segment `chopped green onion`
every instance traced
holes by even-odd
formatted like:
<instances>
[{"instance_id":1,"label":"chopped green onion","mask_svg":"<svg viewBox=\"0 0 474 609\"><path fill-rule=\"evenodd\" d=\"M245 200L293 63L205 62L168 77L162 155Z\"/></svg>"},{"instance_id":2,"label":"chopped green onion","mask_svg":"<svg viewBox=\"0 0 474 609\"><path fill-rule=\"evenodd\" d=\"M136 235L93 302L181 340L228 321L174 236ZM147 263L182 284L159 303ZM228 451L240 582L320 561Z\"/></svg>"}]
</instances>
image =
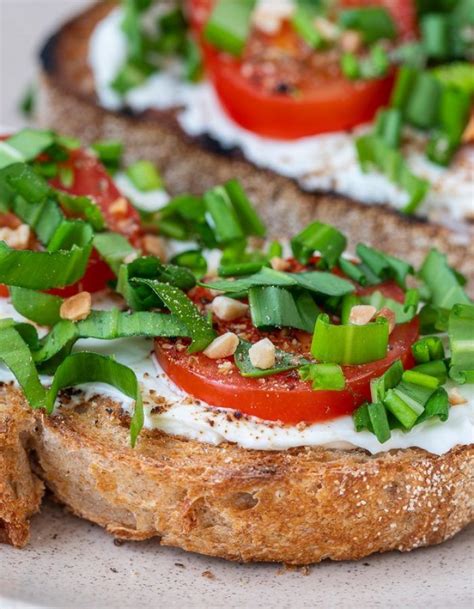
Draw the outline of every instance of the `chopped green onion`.
<instances>
[{"instance_id":1,"label":"chopped green onion","mask_svg":"<svg viewBox=\"0 0 474 609\"><path fill-rule=\"evenodd\" d=\"M303 7L297 7L292 16L291 22L293 27L296 32L311 48L316 49L320 48L323 44L323 38L313 23L314 19L313 19L310 11Z\"/></svg>"},{"instance_id":2,"label":"chopped green onion","mask_svg":"<svg viewBox=\"0 0 474 609\"><path fill-rule=\"evenodd\" d=\"M308 364L300 368L299 371L300 378L304 381L311 381L313 390L336 391L342 391L345 387L346 381L342 369L339 365L330 363L328 364Z\"/></svg>"},{"instance_id":3,"label":"chopped green onion","mask_svg":"<svg viewBox=\"0 0 474 609\"><path fill-rule=\"evenodd\" d=\"M403 373L402 378L403 381L409 383L422 386L431 389L436 389L440 383L438 378L429 375L418 370L411 369L413 370L407 370Z\"/></svg>"},{"instance_id":4,"label":"chopped green onion","mask_svg":"<svg viewBox=\"0 0 474 609\"><path fill-rule=\"evenodd\" d=\"M378 137L382 138L386 145L394 149L399 147L401 138L402 118L400 110L396 108L391 108L389 109L378 111L376 122L375 133Z\"/></svg>"},{"instance_id":5,"label":"chopped green onion","mask_svg":"<svg viewBox=\"0 0 474 609\"><path fill-rule=\"evenodd\" d=\"M151 65L141 62L129 60L122 67L116 75L110 85L118 95L124 95L129 91L143 84L146 80L155 70Z\"/></svg>"},{"instance_id":6,"label":"chopped green onion","mask_svg":"<svg viewBox=\"0 0 474 609\"><path fill-rule=\"evenodd\" d=\"M412 369L413 371L422 373L438 379L440 385L445 383L447 379L448 373L446 363L442 360L435 360L419 364Z\"/></svg>"},{"instance_id":7,"label":"chopped green onion","mask_svg":"<svg viewBox=\"0 0 474 609\"><path fill-rule=\"evenodd\" d=\"M423 16L420 23L423 47L428 56L435 59L441 60L449 58L450 54L450 26L448 16L441 14L432 13Z\"/></svg>"},{"instance_id":8,"label":"chopped green onion","mask_svg":"<svg viewBox=\"0 0 474 609\"><path fill-rule=\"evenodd\" d=\"M14 163L32 161L40 154L48 149L55 142L55 137L52 131L25 128L4 141L0 142L0 170Z\"/></svg>"},{"instance_id":9,"label":"chopped green onion","mask_svg":"<svg viewBox=\"0 0 474 609\"><path fill-rule=\"evenodd\" d=\"M131 283L147 286L163 301L165 305L187 329L192 340L191 344L188 349L189 354L204 350L212 341L216 335L209 320L205 319L193 303L182 290L174 286L153 280L134 278Z\"/></svg>"},{"instance_id":10,"label":"chopped green onion","mask_svg":"<svg viewBox=\"0 0 474 609\"><path fill-rule=\"evenodd\" d=\"M104 229L106 225L105 219L100 208L91 198L84 196L76 196L60 192L58 192L57 195L58 201L63 208L74 215L74 217L80 217L88 222L94 230L99 231Z\"/></svg>"},{"instance_id":11,"label":"chopped green onion","mask_svg":"<svg viewBox=\"0 0 474 609\"><path fill-rule=\"evenodd\" d=\"M265 369L255 368L251 362L249 354L252 343L241 339L238 347L234 356L235 363L243 377L254 378L260 378L285 372L297 368L303 364L307 363L307 360L297 355L288 353L276 348L275 357L275 365L269 369Z\"/></svg>"},{"instance_id":12,"label":"chopped green onion","mask_svg":"<svg viewBox=\"0 0 474 609\"><path fill-rule=\"evenodd\" d=\"M228 277L245 276L257 273L262 269L264 263L256 262L243 262L241 263L235 263L227 264L219 266L218 271L219 276L224 277Z\"/></svg>"},{"instance_id":13,"label":"chopped green onion","mask_svg":"<svg viewBox=\"0 0 474 609\"><path fill-rule=\"evenodd\" d=\"M44 251L35 252L26 250L22 251L11 249L0 241L0 282L10 285L32 289L45 290L69 285L76 282L84 275L92 248L92 231L88 225L83 225L81 243L74 245L69 249L60 249L54 252Z\"/></svg>"},{"instance_id":14,"label":"chopped green onion","mask_svg":"<svg viewBox=\"0 0 474 609\"><path fill-rule=\"evenodd\" d=\"M93 143L91 148L97 155L102 164L110 171L114 172L119 168L123 154L124 146L122 140L113 139L108 140L100 140Z\"/></svg>"},{"instance_id":15,"label":"chopped green onion","mask_svg":"<svg viewBox=\"0 0 474 609\"><path fill-rule=\"evenodd\" d=\"M142 192L148 192L161 189L163 188L163 182L155 166L151 161L141 160L134 163L127 168L126 174L136 189Z\"/></svg>"},{"instance_id":16,"label":"chopped green onion","mask_svg":"<svg viewBox=\"0 0 474 609\"><path fill-rule=\"evenodd\" d=\"M227 182L224 186L226 192L231 201L233 207L237 215L240 224L245 234L251 236L265 237L266 233L266 227L248 198L242 186L238 180L234 179Z\"/></svg>"},{"instance_id":17,"label":"chopped green onion","mask_svg":"<svg viewBox=\"0 0 474 609\"><path fill-rule=\"evenodd\" d=\"M397 360L379 377L372 379L370 383L371 393L371 398L373 402L384 402L388 390L392 389L398 385L402 378L403 370L403 366L400 360Z\"/></svg>"},{"instance_id":18,"label":"chopped green onion","mask_svg":"<svg viewBox=\"0 0 474 609\"><path fill-rule=\"evenodd\" d=\"M0 329L0 359L14 375L22 390L27 400L32 408L41 408L45 406L46 400L46 391L41 385L31 353L30 349L22 337L13 326L14 322L11 320L1 320L2 326Z\"/></svg>"},{"instance_id":19,"label":"chopped green onion","mask_svg":"<svg viewBox=\"0 0 474 609\"><path fill-rule=\"evenodd\" d=\"M341 55L341 69L343 73L348 79L353 80L360 78L361 74L361 68L360 63L357 56L354 53L346 52Z\"/></svg>"},{"instance_id":20,"label":"chopped green onion","mask_svg":"<svg viewBox=\"0 0 474 609\"><path fill-rule=\"evenodd\" d=\"M239 221L235 210L228 194L224 187L217 187L205 193L204 200L212 229L213 229L217 242L221 244L225 244L237 240L243 239L245 235Z\"/></svg>"},{"instance_id":21,"label":"chopped green onion","mask_svg":"<svg viewBox=\"0 0 474 609\"><path fill-rule=\"evenodd\" d=\"M364 325L335 325L330 323L328 314L320 314L317 320L312 342L311 353L316 359L325 363L334 363L350 365L354 365L367 363L385 358L387 353L389 331L387 319L379 318L374 322Z\"/></svg>"},{"instance_id":22,"label":"chopped green onion","mask_svg":"<svg viewBox=\"0 0 474 609\"><path fill-rule=\"evenodd\" d=\"M174 256L170 259L170 263L177 266L190 269L198 280L206 275L208 266L206 259L200 250L187 250L189 251L182 252Z\"/></svg>"},{"instance_id":23,"label":"chopped green onion","mask_svg":"<svg viewBox=\"0 0 474 609\"><path fill-rule=\"evenodd\" d=\"M474 71L472 63L459 61L454 63L446 64L438 66L431 71L434 77L438 79L442 84L455 89L462 90L471 95L474 95Z\"/></svg>"},{"instance_id":24,"label":"chopped green onion","mask_svg":"<svg viewBox=\"0 0 474 609\"><path fill-rule=\"evenodd\" d=\"M356 252L359 257L370 270L375 275L382 281L389 279L394 279L401 288L405 289L407 276L414 273L413 267L408 263L400 259L363 244L358 244L356 248Z\"/></svg>"},{"instance_id":25,"label":"chopped green onion","mask_svg":"<svg viewBox=\"0 0 474 609\"><path fill-rule=\"evenodd\" d=\"M373 433L373 430L368 410L368 403L365 403L362 405L353 412L353 420L356 431L359 432L367 430Z\"/></svg>"},{"instance_id":26,"label":"chopped green onion","mask_svg":"<svg viewBox=\"0 0 474 609\"><path fill-rule=\"evenodd\" d=\"M446 256L437 250L433 248L426 257L419 271L419 276L424 282L430 291L431 297L431 303L434 307L438 307L449 310L456 304L469 304L470 300L460 284L456 275L448 265Z\"/></svg>"},{"instance_id":27,"label":"chopped green onion","mask_svg":"<svg viewBox=\"0 0 474 609\"><path fill-rule=\"evenodd\" d=\"M339 18L339 23L345 29L358 30L362 35L363 39L366 44L371 44L381 39L391 39L395 38L397 31L393 20L390 14L384 7L362 7L340 11Z\"/></svg>"},{"instance_id":28,"label":"chopped green onion","mask_svg":"<svg viewBox=\"0 0 474 609\"><path fill-rule=\"evenodd\" d=\"M429 337L425 337L415 342L412 346L412 352L416 362L419 364L426 363L436 360L442 360L445 356L443 343L439 337L431 336Z\"/></svg>"},{"instance_id":29,"label":"chopped green onion","mask_svg":"<svg viewBox=\"0 0 474 609\"><path fill-rule=\"evenodd\" d=\"M189 36L186 39L184 50L185 71L185 77L187 81L194 82L198 82L202 77L204 68L203 67L203 60L200 48L196 42Z\"/></svg>"},{"instance_id":30,"label":"chopped green onion","mask_svg":"<svg viewBox=\"0 0 474 609\"><path fill-rule=\"evenodd\" d=\"M204 36L207 41L218 49L225 51L233 55L239 56L243 52L250 30L251 15L255 5L255 0L218 0L215 5L210 17L204 28Z\"/></svg>"},{"instance_id":31,"label":"chopped green onion","mask_svg":"<svg viewBox=\"0 0 474 609\"><path fill-rule=\"evenodd\" d=\"M323 263L329 268L334 267L347 246L347 241L344 235L334 227L320 222L313 222L291 240L291 248L296 259L303 264L307 264L316 251L321 255Z\"/></svg>"},{"instance_id":32,"label":"chopped green onion","mask_svg":"<svg viewBox=\"0 0 474 609\"><path fill-rule=\"evenodd\" d=\"M379 403L368 404L368 413L373 431L380 443L384 443L390 439L391 435L386 411L384 405Z\"/></svg>"},{"instance_id":33,"label":"chopped green onion","mask_svg":"<svg viewBox=\"0 0 474 609\"><path fill-rule=\"evenodd\" d=\"M26 318L40 325L52 326L60 320L59 312L62 302L60 297L45 293L23 288L11 286L10 291L11 301L16 311Z\"/></svg>"},{"instance_id":34,"label":"chopped green onion","mask_svg":"<svg viewBox=\"0 0 474 609\"><path fill-rule=\"evenodd\" d=\"M424 198L429 189L430 185L428 181L418 177L410 171L399 150L395 150L390 147L380 138L374 135L369 134L356 139L356 147L360 165L363 171L367 171L373 167L379 170L398 186L407 192L408 196L408 201L402 211L408 214L414 213Z\"/></svg>"},{"instance_id":35,"label":"chopped green onion","mask_svg":"<svg viewBox=\"0 0 474 609\"><path fill-rule=\"evenodd\" d=\"M449 316L448 333L451 356L451 361L450 376L459 383L474 383L474 305L458 304L453 307Z\"/></svg>"},{"instance_id":36,"label":"chopped green onion","mask_svg":"<svg viewBox=\"0 0 474 609\"><path fill-rule=\"evenodd\" d=\"M114 272L116 274L118 274L120 266L127 257L135 255L136 251L125 237L117 233L111 232L103 232L105 233L95 234L93 242L94 247Z\"/></svg>"},{"instance_id":37,"label":"chopped green onion","mask_svg":"<svg viewBox=\"0 0 474 609\"><path fill-rule=\"evenodd\" d=\"M348 324L349 322L350 314L353 307L359 305L361 302L360 298L354 294L348 294L343 297L342 301L341 310L341 324Z\"/></svg>"},{"instance_id":38,"label":"chopped green onion","mask_svg":"<svg viewBox=\"0 0 474 609\"><path fill-rule=\"evenodd\" d=\"M424 408L428 400L434 392L434 388L422 385L404 381L402 376L402 381L392 391L399 397L419 415L424 411Z\"/></svg>"},{"instance_id":39,"label":"chopped green onion","mask_svg":"<svg viewBox=\"0 0 474 609\"><path fill-rule=\"evenodd\" d=\"M302 288L320 295L340 297L345 295L354 291L354 287L350 282L331 273L317 271L313 271L298 273L287 273L275 270L264 266L259 272L252 275L234 280L225 279L212 281L200 284L204 287L217 290L225 293L246 292L252 287L267 286L294 288Z\"/></svg>"},{"instance_id":40,"label":"chopped green onion","mask_svg":"<svg viewBox=\"0 0 474 609\"><path fill-rule=\"evenodd\" d=\"M349 278L363 286L367 284L367 276L359 265L357 265L350 261L345 258L341 257L339 260L338 265L345 275ZM378 282L378 278L375 278L376 282Z\"/></svg>"},{"instance_id":41,"label":"chopped green onion","mask_svg":"<svg viewBox=\"0 0 474 609\"><path fill-rule=\"evenodd\" d=\"M313 331L317 317L320 311L309 294L305 293L294 295L287 289L279 287L268 286L266 287L253 287L249 289L249 297L250 311L253 325L260 329L264 329L288 327L296 328L310 333Z\"/></svg>"},{"instance_id":42,"label":"chopped green onion","mask_svg":"<svg viewBox=\"0 0 474 609\"><path fill-rule=\"evenodd\" d=\"M419 414L397 394L395 390L390 389L385 396L384 401L385 406L403 426L407 430L411 429L415 424L418 418Z\"/></svg>"},{"instance_id":43,"label":"chopped green onion","mask_svg":"<svg viewBox=\"0 0 474 609\"><path fill-rule=\"evenodd\" d=\"M424 411L420 416L417 421L417 424L434 417L439 417L440 420L444 422L449 418L449 401L447 392L442 386L433 393L426 403Z\"/></svg>"}]
</instances>

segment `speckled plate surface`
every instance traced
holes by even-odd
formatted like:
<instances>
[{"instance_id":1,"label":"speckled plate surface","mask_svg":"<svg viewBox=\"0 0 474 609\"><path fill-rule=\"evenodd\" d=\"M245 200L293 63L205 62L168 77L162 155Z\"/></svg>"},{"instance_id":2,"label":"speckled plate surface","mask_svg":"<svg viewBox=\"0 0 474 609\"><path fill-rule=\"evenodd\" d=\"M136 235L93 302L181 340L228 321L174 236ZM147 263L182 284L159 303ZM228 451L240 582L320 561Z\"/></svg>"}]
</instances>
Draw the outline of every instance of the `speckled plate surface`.
<instances>
[{"instance_id":1,"label":"speckled plate surface","mask_svg":"<svg viewBox=\"0 0 474 609\"><path fill-rule=\"evenodd\" d=\"M441 546L418 550L409 554L392 553L370 557L357 563L336 563L326 562L307 570L286 570L276 565L241 565L161 547L156 541L115 545L113 539L99 528L66 514L57 506L46 504L41 514L33 520L31 544L24 551L0 546L0 609L155 609L160 606L169 609L226 608L299 609L323 607L327 609L444 609L451 607L466 609L473 607L474 526Z\"/></svg>"}]
</instances>

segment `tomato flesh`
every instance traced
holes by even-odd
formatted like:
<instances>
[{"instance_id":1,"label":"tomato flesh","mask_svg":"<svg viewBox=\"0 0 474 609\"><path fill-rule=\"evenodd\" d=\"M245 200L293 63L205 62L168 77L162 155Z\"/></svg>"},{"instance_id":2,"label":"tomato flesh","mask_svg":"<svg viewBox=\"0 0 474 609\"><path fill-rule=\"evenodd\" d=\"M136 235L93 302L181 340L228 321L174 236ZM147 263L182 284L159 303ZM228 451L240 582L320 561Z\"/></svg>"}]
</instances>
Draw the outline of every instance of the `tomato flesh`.
<instances>
[{"instance_id":1,"label":"tomato flesh","mask_svg":"<svg viewBox=\"0 0 474 609\"><path fill-rule=\"evenodd\" d=\"M60 168L72 170L72 183L66 187L58 177L48 181L54 188L73 195L91 197L97 204L103 213L108 229L120 233L129 239L131 243L137 245L142 234L139 214L127 200L123 211L116 213L112 206L122 195L102 164L93 155L82 149L70 151L69 160L59 163ZM51 293L64 297L68 297L82 291L96 292L104 289L109 281L115 277L109 266L102 260L96 250L93 249L85 275L75 284L62 288L51 290ZM15 228L21 224L17 217L12 214L0 214L0 226L4 227ZM0 286L0 297L8 296L8 289L4 286ZM37 243L35 242L29 245L33 250ZM7 135L0 138L5 140Z\"/></svg>"},{"instance_id":2,"label":"tomato flesh","mask_svg":"<svg viewBox=\"0 0 474 609\"><path fill-rule=\"evenodd\" d=\"M111 209L112 204L122 197L120 192L101 163L91 154L81 149L77 149L71 152L69 160L61 165L72 169L73 173L72 185L65 187L57 177L49 182L53 187L73 195L91 197L97 204L103 213L108 229L120 233L129 239L132 243L137 242L141 234L140 221L139 215L127 200L126 211L119 214L115 213ZM109 266L102 260L97 252L93 249L85 275L76 284L59 289L52 290L51 293L64 297L68 297L82 291L95 292L102 290L115 277Z\"/></svg>"},{"instance_id":3,"label":"tomato flesh","mask_svg":"<svg viewBox=\"0 0 474 609\"><path fill-rule=\"evenodd\" d=\"M277 34L269 35L256 31L252 32L242 58L237 59L216 50L203 41L203 47L207 73L224 108L230 117L243 128L265 137L288 140L329 132L347 130L372 120L377 110L388 103L393 86L394 73L380 79L351 81L343 76L339 67L339 57L330 50L314 52L303 43L290 25L285 23ZM414 15L412 3L404 0L396 8L393 1L385 0L357 3L349 0L346 5L382 4L391 10L403 35L414 31ZM191 0L189 4L191 21L198 36L202 38L202 28L210 13L215 0ZM274 60L271 55L277 55L280 59Z\"/></svg>"},{"instance_id":4,"label":"tomato flesh","mask_svg":"<svg viewBox=\"0 0 474 609\"><path fill-rule=\"evenodd\" d=\"M346 382L346 389L342 391L314 391L309 383L301 381L296 370L259 379L243 378L234 365L229 367L210 359L201 353L188 355L181 341L174 342L164 339L155 339L155 354L164 371L175 384L192 396L216 407L232 408L244 414L251 415L270 421L281 421L286 424L309 423L327 420L350 414L361 404L370 399L370 380L383 374L394 361L400 359L406 369L415 365L410 347L418 337L418 320L414 319L409 323L396 326L390 337L388 354L383 360L356 366L343 366ZM262 333L255 329L248 320L238 320L232 324L216 323L219 333L228 330L233 330L254 342L265 335L271 338L274 343L282 348L289 342L292 346L291 351L305 355L309 354L311 334L288 330L270 333ZM403 290L390 283L375 287L387 296L403 302Z\"/></svg>"}]
</instances>

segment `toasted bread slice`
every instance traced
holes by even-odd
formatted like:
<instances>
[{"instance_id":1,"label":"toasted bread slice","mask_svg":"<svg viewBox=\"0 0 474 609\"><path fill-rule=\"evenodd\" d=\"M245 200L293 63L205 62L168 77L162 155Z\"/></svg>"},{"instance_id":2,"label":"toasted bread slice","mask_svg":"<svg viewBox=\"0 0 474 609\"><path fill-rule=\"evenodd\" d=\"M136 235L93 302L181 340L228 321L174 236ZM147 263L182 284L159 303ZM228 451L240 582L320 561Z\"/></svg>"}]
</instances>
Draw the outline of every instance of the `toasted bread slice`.
<instances>
[{"instance_id":1,"label":"toasted bread slice","mask_svg":"<svg viewBox=\"0 0 474 609\"><path fill-rule=\"evenodd\" d=\"M406 258L418 265L430 247L437 247L449 255L450 263L468 276L474 286L474 228L466 228L466 233L460 234L442 226L405 216L384 205L368 206L341 196L303 192L294 181L267 170L261 169L246 161L238 151L225 151L208 138L193 139L183 132L176 118L177 111L149 111L140 115L106 111L98 105L94 90L94 83L87 61L90 36L96 25L117 3L105 1L97 4L62 27L46 44L42 52L38 112L38 123L78 137L86 144L103 137L117 137L125 141L127 161L147 158L157 163L162 170L167 186L172 194L188 191L198 194L220 182L236 177L240 179L257 205L272 235L281 236L296 234L303 226L315 219L336 225L348 235L351 247L360 241L382 248L389 253Z\"/></svg>"},{"instance_id":2,"label":"toasted bread slice","mask_svg":"<svg viewBox=\"0 0 474 609\"><path fill-rule=\"evenodd\" d=\"M22 547L27 543L29 536L29 518L39 510L44 490L44 485L37 476L33 474L28 457L29 441L34 431L35 421L31 410L26 408L19 392L7 386L0 397L0 543L9 543L15 546Z\"/></svg>"},{"instance_id":3,"label":"toasted bread slice","mask_svg":"<svg viewBox=\"0 0 474 609\"><path fill-rule=\"evenodd\" d=\"M371 456L361 450L344 450L305 448L282 451L251 451L227 443L217 446L186 440L156 431L143 431L135 450L129 447L128 423L117 404L99 397L50 417L21 408L18 392L8 387L3 390L3 405L12 404L21 422L26 416L37 423L28 426L28 439L36 473L60 501L76 514L100 525L118 538L138 540L159 536L162 544L200 553L240 561L275 561L293 564L308 564L328 558L338 560L357 559L372 553L396 549L402 551L439 543L452 536L473 519L474 446L459 446L440 457L419 449L398 450ZM13 470L17 487L34 478L25 466ZM11 506L0 503L0 519L11 513ZM32 508L18 513L17 520L24 519L38 506L33 501ZM24 536L6 539L21 546ZM16 447L22 427L17 427L17 438L10 439ZM36 481L36 499L40 497L40 486ZM24 454L20 448L20 460L24 461Z\"/></svg>"}]
</instances>

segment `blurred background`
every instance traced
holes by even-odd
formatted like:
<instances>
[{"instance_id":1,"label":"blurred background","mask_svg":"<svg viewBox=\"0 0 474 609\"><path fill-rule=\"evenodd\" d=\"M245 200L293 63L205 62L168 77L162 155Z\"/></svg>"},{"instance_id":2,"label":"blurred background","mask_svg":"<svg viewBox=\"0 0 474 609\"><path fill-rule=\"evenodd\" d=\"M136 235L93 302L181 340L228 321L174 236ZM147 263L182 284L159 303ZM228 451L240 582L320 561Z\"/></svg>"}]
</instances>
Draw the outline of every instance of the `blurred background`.
<instances>
[{"instance_id":1,"label":"blurred background","mask_svg":"<svg viewBox=\"0 0 474 609\"><path fill-rule=\"evenodd\" d=\"M29 87L34 82L37 64L36 59L37 54L42 44L50 33L64 20L91 4L94 0L0 0L0 125L7 127L15 127L25 124L26 120L19 111L20 103Z\"/></svg>"}]
</instances>

